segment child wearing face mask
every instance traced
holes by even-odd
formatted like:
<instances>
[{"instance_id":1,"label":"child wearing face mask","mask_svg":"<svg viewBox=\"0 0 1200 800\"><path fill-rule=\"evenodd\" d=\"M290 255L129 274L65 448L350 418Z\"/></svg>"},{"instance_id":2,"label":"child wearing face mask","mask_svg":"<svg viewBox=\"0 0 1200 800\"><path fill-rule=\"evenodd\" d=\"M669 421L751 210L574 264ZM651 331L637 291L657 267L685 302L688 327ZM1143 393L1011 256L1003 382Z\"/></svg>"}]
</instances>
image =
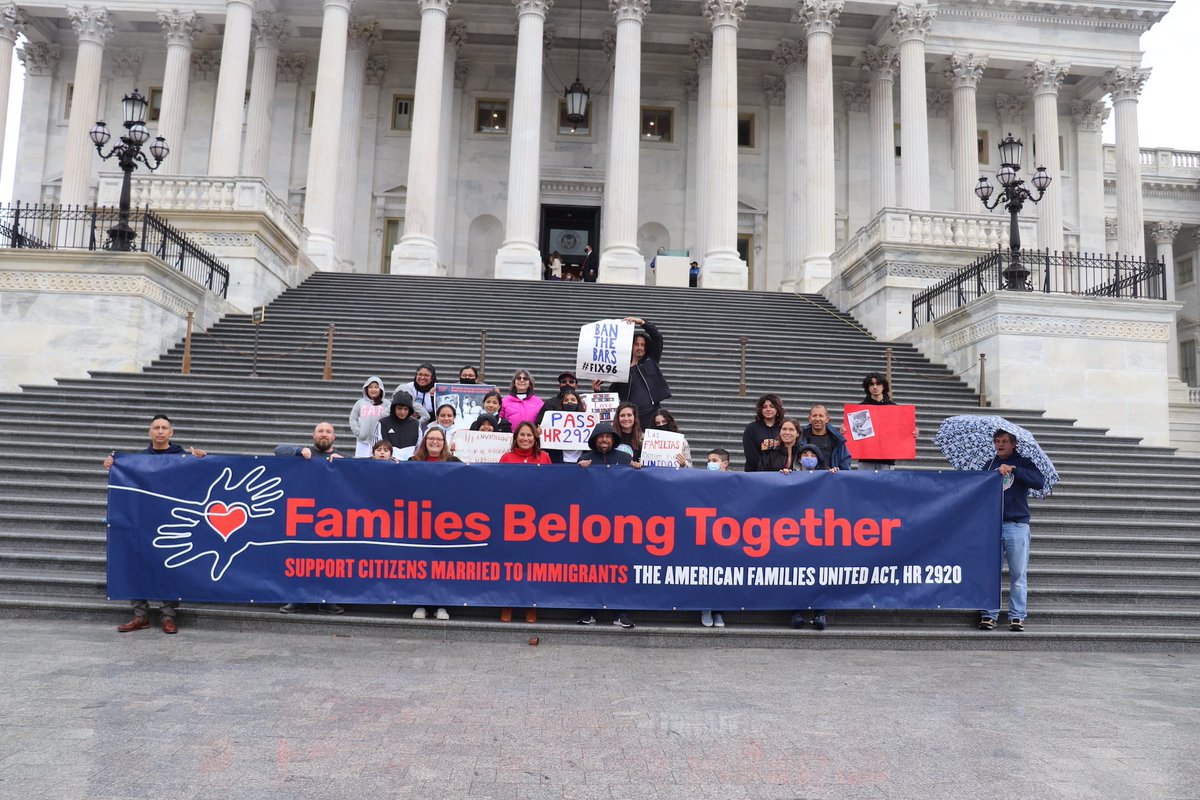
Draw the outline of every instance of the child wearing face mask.
<instances>
[{"instance_id":1,"label":"child wearing face mask","mask_svg":"<svg viewBox=\"0 0 1200 800\"><path fill-rule=\"evenodd\" d=\"M792 471L807 472L813 472L829 469L822 461L819 449L812 445L806 444L799 447L797 463ZM822 609L812 609L810 618L802 611L795 611L791 620L792 627L798 629L811 622L814 628L819 631L825 630L827 623L826 611Z\"/></svg>"},{"instance_id":2,"label":"child wearing face mask","mask_svg":"<svg viewBox=\"0 0 1200 800\"><path fill-rule=\"evenodd\" d=\"M726 449L719 448L708 451L706 466L709 471L729 472L730 455ZM701 611L701 624L705 627L725 627L725 622L723 618L723 612L706 609Z\"/></svg>"}]
</instances>

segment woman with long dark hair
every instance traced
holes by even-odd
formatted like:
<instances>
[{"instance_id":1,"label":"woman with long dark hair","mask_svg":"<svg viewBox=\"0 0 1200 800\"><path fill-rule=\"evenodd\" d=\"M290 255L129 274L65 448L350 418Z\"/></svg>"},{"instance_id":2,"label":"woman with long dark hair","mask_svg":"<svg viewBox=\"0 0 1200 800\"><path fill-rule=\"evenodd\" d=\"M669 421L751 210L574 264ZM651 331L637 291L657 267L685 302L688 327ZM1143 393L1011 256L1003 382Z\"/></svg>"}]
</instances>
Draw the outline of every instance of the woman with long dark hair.
<instances>
[{"instance_id":1,"label":"woman with long dark hair","mask_svg":"<svg viewBox=\"0 0 1200 800\"><path fill-rule=\"evenodd\" d=\"M781 423L785 416L785 412L782 401L778 395L769 393L761 396L756 403L754 420L743 431L743 445L745 460L745 472L758 472L761 456L779 444L779 432Z\"/></svg>"}]
</instances>

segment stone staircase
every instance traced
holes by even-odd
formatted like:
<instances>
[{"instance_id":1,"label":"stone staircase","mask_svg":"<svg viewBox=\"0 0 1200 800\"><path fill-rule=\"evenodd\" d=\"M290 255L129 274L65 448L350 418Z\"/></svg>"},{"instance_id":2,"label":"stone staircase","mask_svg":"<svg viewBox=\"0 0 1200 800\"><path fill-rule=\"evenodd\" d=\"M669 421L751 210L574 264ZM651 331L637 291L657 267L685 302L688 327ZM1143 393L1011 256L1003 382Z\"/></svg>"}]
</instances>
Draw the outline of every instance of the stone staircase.
<instances>
[{"instance_id":1,"label":"stone staircase","mask_svg":"<svg viewBox=\"0 0 1200 800\"><path fill-rule=\"evenodd\" d=\"M531 369L544 396L552 391L556 373L572 366L578 325L602 317L632 315L655 321L667 340L662 364L675 396L668 403L699 458L712 447L724 446L740 461L740 436L759 393L778 392L793 415L804 416L812 403L826 402L837 420L841 404L859 400L862 374L885 368L887 348L892 346L895 397L917 406L920 436L916 469L948 469L931 440L942 417L978 410L978 399L960 379L905 346L877 342L819 296L566 284L318 273L271 304L260 332L257 377L250 377L255 332L248 316L230 317L193 341L191 375L181 376L182 343L139 374L101 373L0 397L0 615L82 616L116 623L127 613L124 603L105 600L105 454L113 449L143 449L150 416L163 411L175 420L176 442L222 453L263 455L280 442L306 442L316 420L333 420L343 446L353 442L345 420L366 376L380 373L391 390L428 359L452 380L461 365L479 363L481 331L486 331L486 374L504 387L517 367ZM699 628L692 614L642 613L630 642L737 646L928 647L1200 650L1200 460L1043 416L1032 408L994 410L1035 433L1063 476L1052 498L1033 502L1034 543L1030 571L1030 629L1023 635L975 632L968 612L839 611L825 633L791 631L781 613L729 613L725 630ZM513 640L535 633L544 641L607 641L620 630L575 627L573 612L546 610L536 628L497 622L492 609L459 609L450 623L418 622L395 610L352 607L345 616L283 617L272 607L185 606L183 625L260 628L264 625L412 637ZM324 330L336 324L332 381L323 381ZM747 339L747 393L739 395L739 336Z\"/></svg>"}]
</instances>

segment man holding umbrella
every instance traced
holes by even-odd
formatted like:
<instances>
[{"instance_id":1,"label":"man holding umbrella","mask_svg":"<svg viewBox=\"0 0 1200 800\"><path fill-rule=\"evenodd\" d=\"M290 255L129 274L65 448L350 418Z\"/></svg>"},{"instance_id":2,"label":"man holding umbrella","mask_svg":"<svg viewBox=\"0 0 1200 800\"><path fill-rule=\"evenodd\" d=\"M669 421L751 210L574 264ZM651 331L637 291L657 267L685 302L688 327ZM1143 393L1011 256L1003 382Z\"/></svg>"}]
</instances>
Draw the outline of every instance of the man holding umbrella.
<instances>
[{"instance_id":1,"label":"man holding umbrella","mask_svg":"<svg viewBox=\"0 0 1200 800\"><path fill-rule=\"evenodd\" d=\"M1036 492L1042 490L1046 482L1043 474L1032 460L1016 452L1017 442L1015 435L1003 429L996 429L993 435L995 454L982 470L1000 472L1003 483L1003 507L1002 548L1010 573L1009 617L1010 631L1023 632L1027 609L1027 570L1030 548L1030 515L1027 497L1031 490ZM994 630L1001 609L982 610L978 626L982 630Z\"/></svg>"}]
</instances>

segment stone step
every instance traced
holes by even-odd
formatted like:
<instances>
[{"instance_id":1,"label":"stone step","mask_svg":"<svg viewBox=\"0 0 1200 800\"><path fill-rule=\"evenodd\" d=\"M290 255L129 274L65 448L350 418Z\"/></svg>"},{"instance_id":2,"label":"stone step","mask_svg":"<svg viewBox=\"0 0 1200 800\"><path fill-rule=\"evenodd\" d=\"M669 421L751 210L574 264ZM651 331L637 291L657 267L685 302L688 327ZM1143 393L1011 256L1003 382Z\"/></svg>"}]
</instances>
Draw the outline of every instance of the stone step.
<instances>
[{"instance_id":1,"label":"stone step","mask_svg":"<svg viewBox=\"0 0 1200 800\"><path fill-rule=\"evenodd\" d=\"M86 534L69 534L57 532L30 530L0 530L0 553L59 552L87 556L95 556L106 557L107 541L101 526L100 533ZM0 564L4 557L0 554Z\"/></svg>"}]
</instances>

